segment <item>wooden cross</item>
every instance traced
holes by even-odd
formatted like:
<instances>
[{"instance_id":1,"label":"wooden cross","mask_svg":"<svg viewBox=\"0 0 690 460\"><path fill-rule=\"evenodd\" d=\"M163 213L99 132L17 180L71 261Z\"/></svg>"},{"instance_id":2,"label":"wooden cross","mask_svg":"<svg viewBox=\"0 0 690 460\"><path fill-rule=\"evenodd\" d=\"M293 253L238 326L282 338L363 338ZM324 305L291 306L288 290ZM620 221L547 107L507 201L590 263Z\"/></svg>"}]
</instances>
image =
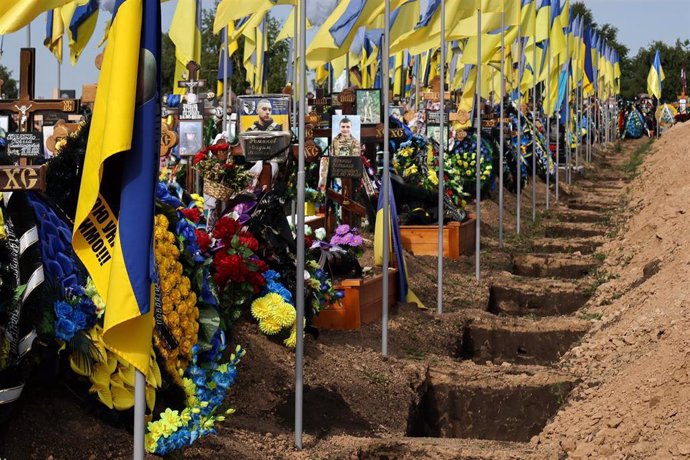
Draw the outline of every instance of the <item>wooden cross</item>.
<instances>
[{"instance_id":1,"label":"wooden cross","mask_svg":"<svg viewBox=\"0 0 690 460\"><path fill-rule=\"evenodd\" d=\"M189 92L195 94L197 88L205 88L208 81L201 79L197 79L198 73L200 68L199 64L194 61L190 61L186 67L188 72L187 79L182 81L178 81L178 87L182 88L186 88Z\"/></svg>"},{"instance_id":2,"label":"wooden cross","mask_svg":"<svg viewBox=\"0 0 690 460\"><path fill-rule=\"evenodd\" d=\"M7 191L45 191L46 187L46 181L47 165L39 166L0 166L0 192Z\"/></svg>"},{"instance_id":3,"label":"wooden cross","mask_svg":"<svg viewBox=\"0 0 690 460\"><path fill-rule=\"evenodd\" d=\"M4 100L0 101L0 111L5 112L11 112L20 116L19 132L28 132L33 131L33 118L36 113L45 112L53 112L76 113L78 108L78 100L72 99L50 100L34 100L35 90L35 48L22 48L20 56L20 96L18 100Z\"/></svg>"}]
</instances>

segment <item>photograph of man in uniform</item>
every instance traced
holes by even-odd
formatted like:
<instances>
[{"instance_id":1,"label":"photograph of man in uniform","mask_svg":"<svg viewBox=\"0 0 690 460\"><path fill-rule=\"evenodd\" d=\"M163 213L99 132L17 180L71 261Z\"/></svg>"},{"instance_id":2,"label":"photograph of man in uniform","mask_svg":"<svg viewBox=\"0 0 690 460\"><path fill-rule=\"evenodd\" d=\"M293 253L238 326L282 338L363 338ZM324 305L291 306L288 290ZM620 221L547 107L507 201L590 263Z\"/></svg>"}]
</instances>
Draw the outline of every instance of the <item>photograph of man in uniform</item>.
<instances>
[{"instance_id":1,"label":"photograph of man in uniform","mask_svg":"<svg viewBox=\"0 0 690 460\"><path fill-rule=\"evenodd\" d=\"M337 130L338 134L332 139L332 154L335 156L359 156L361 148L359 138L360 126L360 122L359 117L349 116L343 116L335 115L333 118L333 133Z\"/></svg>"},{"instance_id":2,"label":"photograph of man in uniform","mask_svg":"<svg viewBox=\"0 0 690 460\"><path fill-rule=\"evenodd\" d=\"M357 113L361 118L363 124L377 124L381 122L381 107L380 90L356 90L356 101Z\"/></svg>"},{"instance_id":3,"label":"photograph of man in uniform","mask_svg":"<svg viewBox=\"0 0 690 460\"><path fill-rule=\"evenodd\" d=\"M282 125L275 122L271 116L272 114L272 107L271 102L267 99L263 99L258 102L256 110L259 119L255 121L248 131L283 131Z\"/></svg>"}]
</instances>

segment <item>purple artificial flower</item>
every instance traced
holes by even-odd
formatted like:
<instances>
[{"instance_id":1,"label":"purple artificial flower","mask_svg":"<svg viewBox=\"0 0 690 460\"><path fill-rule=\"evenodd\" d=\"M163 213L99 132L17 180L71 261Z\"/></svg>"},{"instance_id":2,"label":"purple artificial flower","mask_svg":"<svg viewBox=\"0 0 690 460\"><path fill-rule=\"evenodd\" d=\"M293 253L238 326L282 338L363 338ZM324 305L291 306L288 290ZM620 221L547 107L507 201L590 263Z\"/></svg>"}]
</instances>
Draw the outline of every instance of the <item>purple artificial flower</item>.
<instances>
[{"instance_id":1,"label":"purple artificial flower","mask_svg":"<svg viewBox=\"0 0 690 460\"><path fill-rule=\"evenodd\" d=\"M361 236L357 235L353 236L351 243L350 241L350 246L354 247L358 247L362 245L363 244L363 240Z\"/></svg>"},{"instance_id":2,"label":"purple artificial flower","mask_svg":"<svg viewBox=\"0 0 690 460\"><path fill-rule=\"evenodd\" d=\"M348 233L344 235L340 238L340 240L341 244L346 245L350 245L353 237L352 234Z\"/></svg>"},{"instance_id":3,"label":"purple artificial flower","mask_svg":"<svg viewBox=\"0 0 690 460\"><path fill-rule=\"evenodd\" d=\"M339 225L336 229L336 235L340 235L341 236L347 234L350 230L350 229L349 225L345 224L341 224L343 225Z\"/></svg>"},{"instance_id":4,"label":"purple artificial flower","mask_svg":"<svg viewBox=\"0 0 690 460\"><path fill-rule=\"evenodd\" d=\"M331 238L330 243L332 245L337 245L341 244L342 240L340 236L337 234Z\"/></svg>"}]
</instances>

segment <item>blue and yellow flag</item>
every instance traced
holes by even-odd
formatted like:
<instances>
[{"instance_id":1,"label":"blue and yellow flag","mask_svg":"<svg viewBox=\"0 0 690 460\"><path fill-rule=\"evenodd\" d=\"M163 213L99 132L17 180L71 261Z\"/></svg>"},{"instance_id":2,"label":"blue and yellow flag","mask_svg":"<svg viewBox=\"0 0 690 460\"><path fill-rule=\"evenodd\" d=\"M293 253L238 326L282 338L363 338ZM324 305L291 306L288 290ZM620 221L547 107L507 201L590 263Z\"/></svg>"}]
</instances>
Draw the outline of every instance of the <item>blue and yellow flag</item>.
<instances>
[{"instance_id":1,"label":"blue and yellow flag","mask_svg":"<svg viewBox=\"0 0 690 460\"><path fill-rule=\"evenodd\" d=\"M69 41L71 63L75 66L79 58L92 36L97 24L99 8L99 0L80 0L64 6L61 12L64 24L68 24L67 33Z\"/></svg>"},{"instance_id":2,"label":"blue and yellow flag","mask_svg":"<svg viewBox=\"0 0 690 460\"><path fill-rule=\"evenodd\" d=\"M661 65L660 53L657 49L654 60L649 72L647 80L648 94L656 96L657 99L661 99L662 89L662 83L665 79L665 75L663 69Z\"/></svg>"},{"instance_id":3,"label":"blue and yellow flag","mask_svg":"<svg viewBox=\"0 0 690 460\"><path fill-rule=\"evenodd\" d=\"M181 88L177 87L177 82L183 80L183 75L186 71L186 66L190 61L194 61L201 66L201 7L200 0L178 0L178 2L169 31L170 40L175 44L175 54L176 60L173 90L175 94L186 94L186 88Z\"/></svg>"},{"instance_id":4,"label":"blue and yellow flag","mask_svg":"<svg viewBox=\"0 0 690 460\"><path fill-rule=\"evenodd\" d=\"M217 78L217 94L220 95L224 93L224 87L225 71L227 67L227 80L230 81L233 73L233 62L231 57L235 49L230 49L229 45L227 50L224 45L221 48L219 55L219 60ZM227 27L223 32L226 36L229 32ZM233 22L230 23L234 26Z\"/></svg>"},{"instance_id":5,"label":"blue and yellow flag","mask_svg":"<svg viewBox=\"0 0 690 460\"><path fill-rule=\"evenodd\" d=\"M63 46L64 24L61 17L60 8L47 12L46 29L46 36L44 40L44 44L56 58L59 63L62 63L63 53Z\"/></svg>"},{"instance_id":6,"label":"blue and yellow flag","mask_svg":"<svg viewBox=\"0 0 690 460\"><path fill-rule=\"evenodd\" d=\"M58 8L74 0L2 0L0 3L0 35L3 35L14 32L24 27L30 23L37 17L44 12Z\"/></svg>"},{"instance_id":7,"label":"blue and yellow flag","mask_svg":"<svg viewBox=\"0 0 690 460\"><path fill-rule=\"evenodd\" d=\"M159 0L117 0L101 70L87 148L76 215L73 242L75 252L84 264L105 302L104 340L107 347L146 375L150 360L153 319L151 309L153 270L153 228L155 189L157 181L160 144L160 49L161 33Z\"/></svg>"}]
</instances>

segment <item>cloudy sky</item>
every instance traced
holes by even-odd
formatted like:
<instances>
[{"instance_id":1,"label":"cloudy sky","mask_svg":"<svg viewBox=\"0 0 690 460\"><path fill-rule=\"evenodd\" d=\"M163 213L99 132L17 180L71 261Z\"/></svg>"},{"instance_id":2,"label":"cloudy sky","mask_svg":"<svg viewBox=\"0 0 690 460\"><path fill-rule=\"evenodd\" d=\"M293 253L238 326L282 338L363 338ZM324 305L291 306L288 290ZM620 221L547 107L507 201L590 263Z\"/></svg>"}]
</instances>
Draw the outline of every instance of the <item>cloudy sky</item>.
<instances>
[{"instance_id":1,"label":"cloudy sky","mask_svg":"<svg viewBox=\"0 0 690 460\"><path fill-rule=\"evenodd\" d=\"M678 37L683 40L690 39L690 0L583 0L593 13L595 21L600 24L609 23L618 28L620 41L629 47L633 56L640 47L646 47L651 41L660 40L673 45ZM102 12L95 34L77 65L73 67L67 58L61 67L62 83L63 89L75 89L79 97L83 83L96 83L98 76L94 63L95 56L101 51L95 47L103 31L105 22L109 15ZM31 45L37 48L38 70L37 97L51 97L53 88L57 86L57 62L42 44L45 33L45 17L39 17L31 27ZM7 66L18 79L19 49L27 44L26 29L4 37L3 48L0 64ZM170 24L176 2L162 3L163 21L163 30L167 30ZM285 18L289 7L276 7L274 14L280 18ZM202 0L203 7L210 8L214 4L214 0ZM67 46L64 54L68 55Z\"/></svg>"}]
</instances>

